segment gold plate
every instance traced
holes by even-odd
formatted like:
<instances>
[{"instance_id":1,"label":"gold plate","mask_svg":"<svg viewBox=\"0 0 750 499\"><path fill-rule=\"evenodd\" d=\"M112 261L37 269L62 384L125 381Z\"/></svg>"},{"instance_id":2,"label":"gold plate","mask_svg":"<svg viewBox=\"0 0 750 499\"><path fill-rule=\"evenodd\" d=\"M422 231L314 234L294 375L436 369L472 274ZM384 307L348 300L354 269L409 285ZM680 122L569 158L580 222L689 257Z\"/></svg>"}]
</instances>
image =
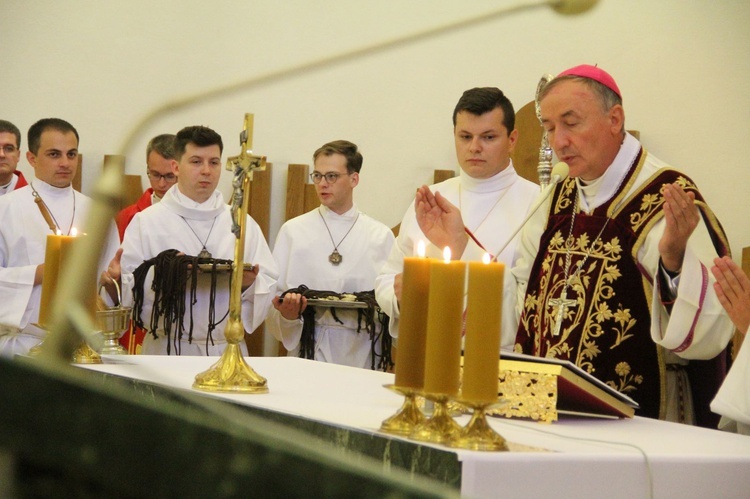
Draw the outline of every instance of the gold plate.
<instances>
[{"instance_id":1,"label":"gold plate","mask_svg":"<svg viewBox=\"0 0 750 499\"><path fill-rule=\"evenodd\" d=\"M311 306L325 307L336 308L342 308L361 309L368 308L368 304L364 302L358 301L327 300L325 299L308 299L307 304Z\"/></svg>"},{"instance_id":2,"label":"gold plate","mask_svg":"<svg viewBox=\"0 0 750 499\"><path fill-rule=\"evenodd\" d=\"M215 273L230 273L232 270L232 264L217 264L215 267ZM203 273L214 273L214 266L211 264L198 264L198 269ZM244 266L244 270L252 270L255 265L247 263Z\"/></svg>"}]
</instances>

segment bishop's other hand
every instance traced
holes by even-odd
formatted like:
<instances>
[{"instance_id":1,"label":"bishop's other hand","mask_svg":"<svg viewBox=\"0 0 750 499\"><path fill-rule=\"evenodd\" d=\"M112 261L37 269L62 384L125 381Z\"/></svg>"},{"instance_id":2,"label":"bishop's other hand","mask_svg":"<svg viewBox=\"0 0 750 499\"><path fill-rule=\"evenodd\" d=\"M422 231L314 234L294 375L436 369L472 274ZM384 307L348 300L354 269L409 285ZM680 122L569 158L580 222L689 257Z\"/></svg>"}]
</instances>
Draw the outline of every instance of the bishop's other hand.
<instances>
[{"instance_id":1,"label":"bishop's other hand","mask_svg":"<svg viewBox=\"0 0 750 499\"><path fill-rule=\"evenodd\" d=\"M664 200L663 210L665 215L666 227L658 246L663 264L668 271L680 272L688 239L698 224L700 217L698 209L695 205L695 195L691 192L685 192L677 183L665 185L663 190Z\"/></svg>"}]
</instances>

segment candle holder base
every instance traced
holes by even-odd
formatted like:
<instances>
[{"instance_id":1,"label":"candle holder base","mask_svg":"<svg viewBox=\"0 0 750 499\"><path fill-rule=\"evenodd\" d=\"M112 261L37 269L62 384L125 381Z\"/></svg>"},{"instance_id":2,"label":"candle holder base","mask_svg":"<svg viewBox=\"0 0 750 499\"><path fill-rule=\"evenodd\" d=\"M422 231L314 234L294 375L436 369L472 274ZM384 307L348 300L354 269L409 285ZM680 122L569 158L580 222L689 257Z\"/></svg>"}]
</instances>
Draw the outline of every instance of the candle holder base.
<instances>
[{"instance_id":1,"label":"candle holder base","mask_svg":"<svg viewBox=\"0 0 750 499\"><path fill-rule=\"evenodd\" d=\"M212 367L196 376L193 388L204 391L213 392L225 392L251 394L268 393L267 380L255 372L246 362L243 357L238 343L228 343L227 347L221 357Z\"/></svg>"},{"instance_id":2,"label":"candle holder base","mask_svg":"<svg viewBox=\"0 0 750 499\"><path fill-rule=\"evenodd\" d=\"M473 413L470 422L455 435L447 444L451 447L471 450L484 451L507 451L509 450L505 439L489 426L486 417L486 412L489 408L507 404L506 400L493 403L462 401L463 404L473 409Z\"/></svg>"},{"instance_id":3,"label":"candle holder base","mask_svg":"<svg viewBox=\"0 0 750 499\"><path fill-rule=\"evenodd\" d=\"M422 412L419 408L416 399L417 392L414 388L401 387L394 385L384 385L384 387L403 395L405 398L402 406L397 413L382 422L380 429L382 432L401 435L408 435L412 433L416 427L424 423L425 418Z\"/></svg>"},{"instance_id":4,"label":"candle holder base","mask_svg":"<svg viewBox=\"0 0 750 499\"><path fill-rule=\"evenodd\" d=\"M73 353L72 362L76 364L101 364L102 362L101 356L94 350L85 342L82 342L78 347Z\"/></svg>"},{"instance_id":5,"label":"candle holder base","mask_svg":"<svg viewBox=\"0 0 750 499\"><path fill-rule=\"evenodd\" d=\"M434 401L434 408L432 416L423 423L417 426L409 436L410 439L420 441L438 443L442 444L450 441L462 428L454 421L449 412L448 407L449 396L444 394L424 394L425 398Z\"/></svg>"}]
</instances>

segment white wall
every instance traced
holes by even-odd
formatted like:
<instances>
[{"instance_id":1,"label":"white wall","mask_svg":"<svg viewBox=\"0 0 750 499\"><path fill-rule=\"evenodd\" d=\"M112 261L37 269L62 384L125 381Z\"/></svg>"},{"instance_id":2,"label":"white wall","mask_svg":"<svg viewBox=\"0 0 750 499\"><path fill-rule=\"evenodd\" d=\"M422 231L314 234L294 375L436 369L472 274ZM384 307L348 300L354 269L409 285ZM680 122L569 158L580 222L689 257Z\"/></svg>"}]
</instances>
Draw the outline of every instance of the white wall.
<instances>
[{"instance_id":1,"label":"white wall","mask_svg":"<svg viewBox=\"0 0 750 499\"><path fill-rule=\"evenodd\" d=\"M309 161L312 151L326 141L343 138L356 142L365 154L364 170L355 198L360 208L389 225L398 223L417 186L430 181L432 168L455 167L450 114L462 91L473 86L500 86L518 107L531 100L539 77L581 63L597 63L615 76L623 93L628 128L640 130L645 147L694 178L728 232L737 259L742 246L750 246L750 201L741 188L748 186L750 147L746 131L750 118L750 2L743 0L603 0L588 14L566 18L544 7L512 14L344 62L258 84L156 117L141 128L128 150L127 173L143 173L145 144L151 136L197 123L211 126L224 136L227 154L239 153L238 137L245 111L255 113L254 150L279 166L273 188L283 193L285 163ZM84 161L83 191L90 191L104 155L120 152L127 135L150 111L168 101L246 79L254 79L353 50L523 3L498 0L321 0L163 1L4 0L0 17L2 116L25 130L38 118L55 116L70 120L79 130ZM284 199L275 197L272 236L283 214ZM228 193L229 175L225 175L222 191ZM21 170L31 173L24 159Z\"/></svg>"}]
</instances>

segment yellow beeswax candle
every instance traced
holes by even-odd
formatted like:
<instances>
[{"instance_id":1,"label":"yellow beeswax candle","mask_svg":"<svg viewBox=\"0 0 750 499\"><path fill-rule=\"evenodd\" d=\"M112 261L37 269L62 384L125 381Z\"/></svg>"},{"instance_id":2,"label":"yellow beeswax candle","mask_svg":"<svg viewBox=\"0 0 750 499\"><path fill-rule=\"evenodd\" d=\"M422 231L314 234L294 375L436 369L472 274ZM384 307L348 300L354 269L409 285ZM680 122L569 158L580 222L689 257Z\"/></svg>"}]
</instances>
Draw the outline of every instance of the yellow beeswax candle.
<instances>
[{"instance_id":1,"label":"yellow beeswax candle","mask_svg":"<svg viewBox=\"0 0 750 499\"><path fill-rule=\"evenodd\" d=\"M48 327L52 311L51 305L54 293L56 289L59 275L60 263L61 241L65 236L51 234L47 236L45 252L44 268L42 281L42 285L38 323L43 327Z\"/></svg>"},{"instance_id":2,"label":"yellow beeswax candle","mask_svg":"<svg viewBox=\"0 0 750 499\"><path fill-rule=\"evenodd\" d=\"M398 341L396 352L395 375L395 386L417 389L422 389L424 382L425 352L431 260L424 258L425 250L424 243L420 241L420 246L418 252L419 257L405 257L404 264L400 310Z\"/></svg>"},{"instance_id":3,"label":"yellow beeswax candle","mask_svg":"<svg viewBox=\"0 0 750 499\"><path fill-rule=\"evenodd\" d=\"M431 265L426 347L425 358L424 392L430 394L445 394L451 396L457 395L459 382L463 297L465 278L465 263L460 261L450 261L450 252L447 247L444 261L433 260Z\"/></svg>"},{"instance_id":4,"label":"yellow beeswax candle","mask_svg":"<svg viewBox=\"0 0 750 499\"><path fill-rule=\"evenodd\" d=\"M500 347L504 266L501 262L489 262L489 255L485 255L485 262L470 262L468 273L468 288L464 353L464 365L461 398L466 401L491 403L497 400L498 388L499 347Z\"/></svg>"}]
</instances>

